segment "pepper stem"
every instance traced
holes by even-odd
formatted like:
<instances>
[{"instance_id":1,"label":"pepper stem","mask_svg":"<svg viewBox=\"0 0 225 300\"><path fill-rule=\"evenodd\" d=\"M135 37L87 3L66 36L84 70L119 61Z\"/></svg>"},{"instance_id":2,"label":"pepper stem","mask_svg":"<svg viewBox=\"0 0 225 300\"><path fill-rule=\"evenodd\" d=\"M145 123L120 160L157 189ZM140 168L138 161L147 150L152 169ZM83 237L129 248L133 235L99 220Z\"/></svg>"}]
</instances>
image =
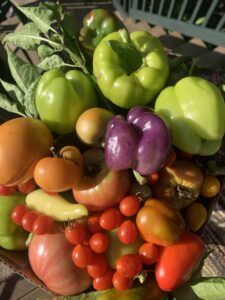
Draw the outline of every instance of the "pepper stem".
<instances>
[{"instance_id":1,"label":"pepper stem","mask_svg":"<svg viewBox=\"0 0 225 300\"><path fill-rule=\"evenodd\" d=\"M124 43L132 43L129 32L128 31L126 28L123 28L119 30L119 33L121 38Z\"/></svg>"}]
</instances>

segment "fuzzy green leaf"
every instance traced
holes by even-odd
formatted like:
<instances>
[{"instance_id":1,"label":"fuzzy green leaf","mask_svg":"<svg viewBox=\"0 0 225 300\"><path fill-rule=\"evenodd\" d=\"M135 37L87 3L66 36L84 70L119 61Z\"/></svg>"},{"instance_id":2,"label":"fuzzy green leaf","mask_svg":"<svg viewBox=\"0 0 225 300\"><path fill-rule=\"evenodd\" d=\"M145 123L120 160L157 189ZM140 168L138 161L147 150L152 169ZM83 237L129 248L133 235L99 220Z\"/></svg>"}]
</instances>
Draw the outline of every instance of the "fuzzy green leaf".
<instances>
[{"instance_id":1,"label":"fuzzy green leaf","mask_svg":"<svg viewBox=\"0 0 225 300\"><path fill-rule=\"evenodd\" d=\"M26 113L27 116L35 118L38 118L38 113L36 109L35 101L35 97L38 80L35 82L33 82L27 91L24 97L24 106Z\"/></svg>"},{"instance_id":2,"label":"fuzzy green leaf","mask_svg":"<svg viewBox=\"0 0 225 300\"><path fill-rule=\"evenodd\" d=\"M54 54L54 55L47 57L42 61L38 64L38 67L43 70L48 70L53 68L57 68L68 67L73 68L77 66L75 65L69 64L63 61L63 59L58 55Z\"/></svg>"},{"instance_id":3,"label":"fuzzy green leaf","mask_svg":"<svg viewBox=\"0 0 225 300\"><path fill-rule=\"evenodd\" d=\"M24 95L22 91L14 84L6 82L0 79L0 81L2 85L5 90L9 95L9 97L13 100L17 102L17 101L21 103L22 105L23 103Z\"/></svg>"},{"instance_id":4,"label":"fuzzy green leaf","mask_svg":"<svg viewBox=\"0 0 225 300\"><path fill-rule=\"evenodd\" d=\"M36 24L30 22L30 23L25 24L21 29L12 33L10 33L4 37L3 42L4 43L9 42L16 46L26 50L36 50L37 48L40 44L42 39L40 35L42 33L39 29Z\"/></svg>"},{"instance_id":5,"label":"fuzzy green leaf","mask_svg":"<svg viewBox=\"0 0 225 300\"><path fill-rule=\"evenodd\" d=\"M12 51L7 48L8 60L9 67L12 75L16 83L21 90L25 93L26 93L32 83L36 81L40 76L40 75L39 71L37 67L31 64L25 62L21 59Z\"/></svg>"},{"instance_id":6,"label":"fuzzy green leaf","mask_svg":"<svg viewBox=\"0 0 225 300\"><path fill-rule=\"evenodd\" d=\"M27 116L26 115L23 109L19 103L17 102L12 101L5 95L1 93L0 94L0 107L5 110L12 113L18 114L23 116Z\"/></svg>"},{"instance_id":7,"label":"fuzzy green leaf","mask_svg":"<svg viewBox=\"0 0 225 300\"><path fill-rule=\"evenodd\" d=\"M43 33L47 33L50 30L55 32L54 28L51 26L52 22L54 19L54 12L50 9L45 6L38 7L32 6L34 7L18 7L19 10L29 19L34 22Z\"/></svg>"}]
</instances>

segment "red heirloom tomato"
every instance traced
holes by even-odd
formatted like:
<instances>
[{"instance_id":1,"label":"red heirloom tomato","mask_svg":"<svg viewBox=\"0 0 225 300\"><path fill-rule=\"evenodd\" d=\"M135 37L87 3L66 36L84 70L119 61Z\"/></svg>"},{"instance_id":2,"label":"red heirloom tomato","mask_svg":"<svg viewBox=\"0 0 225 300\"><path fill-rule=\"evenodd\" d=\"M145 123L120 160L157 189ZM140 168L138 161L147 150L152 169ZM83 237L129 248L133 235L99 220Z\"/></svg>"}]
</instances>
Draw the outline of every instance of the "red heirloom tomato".
<instances>
[{"instance_id":1,"label":"red heirloom tomato","mask_svg":"<svg viewBox=\"0 0 225 300\"><path fill-rule=\"evenodd\" d=\"M155 271L156 279L159 286L163 291L171 291L182 285L184 283L189 279L193 271L195 270L203 256L204 255L205 247L203 240L197 234L189 232L184 231L181 236L179 240L174 244L166 247L162 247L161 250L160 257L156 264Z\"/></svg>"},{"instance_id":2,"label":"red heirloom tomato","mask_svg":"<svg viewBox=\"0 0 225 300\"><path fill-rule=\"evenodd\" d=\"M28 249L28 253L30 264L34 272L46 285L51 291L60 295L71 295L83 292L85 290L91 285L92 281L90 276L88 275L87 270L78 268L75 266L72 260L72 252L74 246L67 241L63 232L56 232L51 234L35 235L33 236Z\"/></svg>"},{"instance_id":3,"label":"red heirloom tomato","mask_svg":"<svg viewBox=\"0 0 225 300\"><path fill-rule=\"evenodd\" d=\"M115 205L126 195L129 189L131 184L131 180L130 175L128 170L120 171L115 171L111 170L105 165L104 158L104 154L102 150L93 148L84 152L85 175L82 177L80 182L73 189L73 194L77 202L83 204L91 211L100 211Z\"/></svg>"}]
</instances>

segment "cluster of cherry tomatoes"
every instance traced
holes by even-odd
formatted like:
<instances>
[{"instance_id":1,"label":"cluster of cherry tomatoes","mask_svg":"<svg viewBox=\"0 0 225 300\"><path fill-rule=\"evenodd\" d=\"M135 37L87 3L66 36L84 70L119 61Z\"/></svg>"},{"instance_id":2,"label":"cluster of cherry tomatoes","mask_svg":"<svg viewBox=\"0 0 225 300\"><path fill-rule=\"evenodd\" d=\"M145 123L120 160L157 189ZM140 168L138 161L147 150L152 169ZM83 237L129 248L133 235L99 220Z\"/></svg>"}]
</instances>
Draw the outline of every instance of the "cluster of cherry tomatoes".
<instances>
[{"instance_id":1,"label":"cluster of cherry tomatoes","mask_svg":"<svg viewBox=\"0 0 225 300\"><path fill-rule=\"evenodd\" d=\"M76 267L82 268L86 268L88 273L93 279L93 287L97 290L104 290L113 287L118 290L122 291L131 288L134 283L134 278L141 274L143 270L143 265L150 265L156 262L159 254L157 245L151 243L143 242L139 249L139 253L130 253L121 255L116 262L115 269L110 267L107 260L106 252L110 246L110 241L107 232L115 229L120 242L127 245L135 242L139 235L135 220L133 220L140 207L140 202L137 196L130 195L123 198L117 207L109 208L101 212L91 213L87 220L87 224L83 224L76 221L68 224L65 229L65 237L74 246L72 254L72 259Z\"/></svg>"}]
</instances>

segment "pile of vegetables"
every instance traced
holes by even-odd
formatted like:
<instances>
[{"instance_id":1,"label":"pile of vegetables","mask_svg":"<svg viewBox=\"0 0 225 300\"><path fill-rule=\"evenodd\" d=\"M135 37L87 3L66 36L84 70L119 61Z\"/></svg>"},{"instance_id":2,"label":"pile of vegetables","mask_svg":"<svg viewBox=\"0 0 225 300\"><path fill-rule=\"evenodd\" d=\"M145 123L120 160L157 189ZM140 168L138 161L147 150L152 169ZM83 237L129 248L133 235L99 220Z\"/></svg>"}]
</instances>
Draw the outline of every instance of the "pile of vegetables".
<instances>
[{"instance_id":1,"label":"pile of vegetables","mask_svg":"<svg viewBox=\"0 0 225 300\"><path fill-rule=\"evenodd\" d=\"M183 299L223 299L225 292L224 278L202 278L198 276L207 253L201 233L209 217L209 206L222 190L224 167L225 104L222 84L205 79L204 75L183 74L175 80L173 65L179 68L184 62L170 57L157 38L144 31L129 32L113 14L102 9L93 9L83 20L84 27L78 30L72 13L63 11L59 3L44 2L37 7L21 7L17 8L30 20L17 31L5 36L3 42L8 55L8 63L14 82L0 81L6 93L0 95L0 107L14 114L12 118L0 124L0 246L7 250L27 250L30 264L34 272L50 291L63 299L64 295L75 299ZM39 62L36 66L23 61L10 49L12 45L39 54Z\"/></svg>"}]
</instances>

